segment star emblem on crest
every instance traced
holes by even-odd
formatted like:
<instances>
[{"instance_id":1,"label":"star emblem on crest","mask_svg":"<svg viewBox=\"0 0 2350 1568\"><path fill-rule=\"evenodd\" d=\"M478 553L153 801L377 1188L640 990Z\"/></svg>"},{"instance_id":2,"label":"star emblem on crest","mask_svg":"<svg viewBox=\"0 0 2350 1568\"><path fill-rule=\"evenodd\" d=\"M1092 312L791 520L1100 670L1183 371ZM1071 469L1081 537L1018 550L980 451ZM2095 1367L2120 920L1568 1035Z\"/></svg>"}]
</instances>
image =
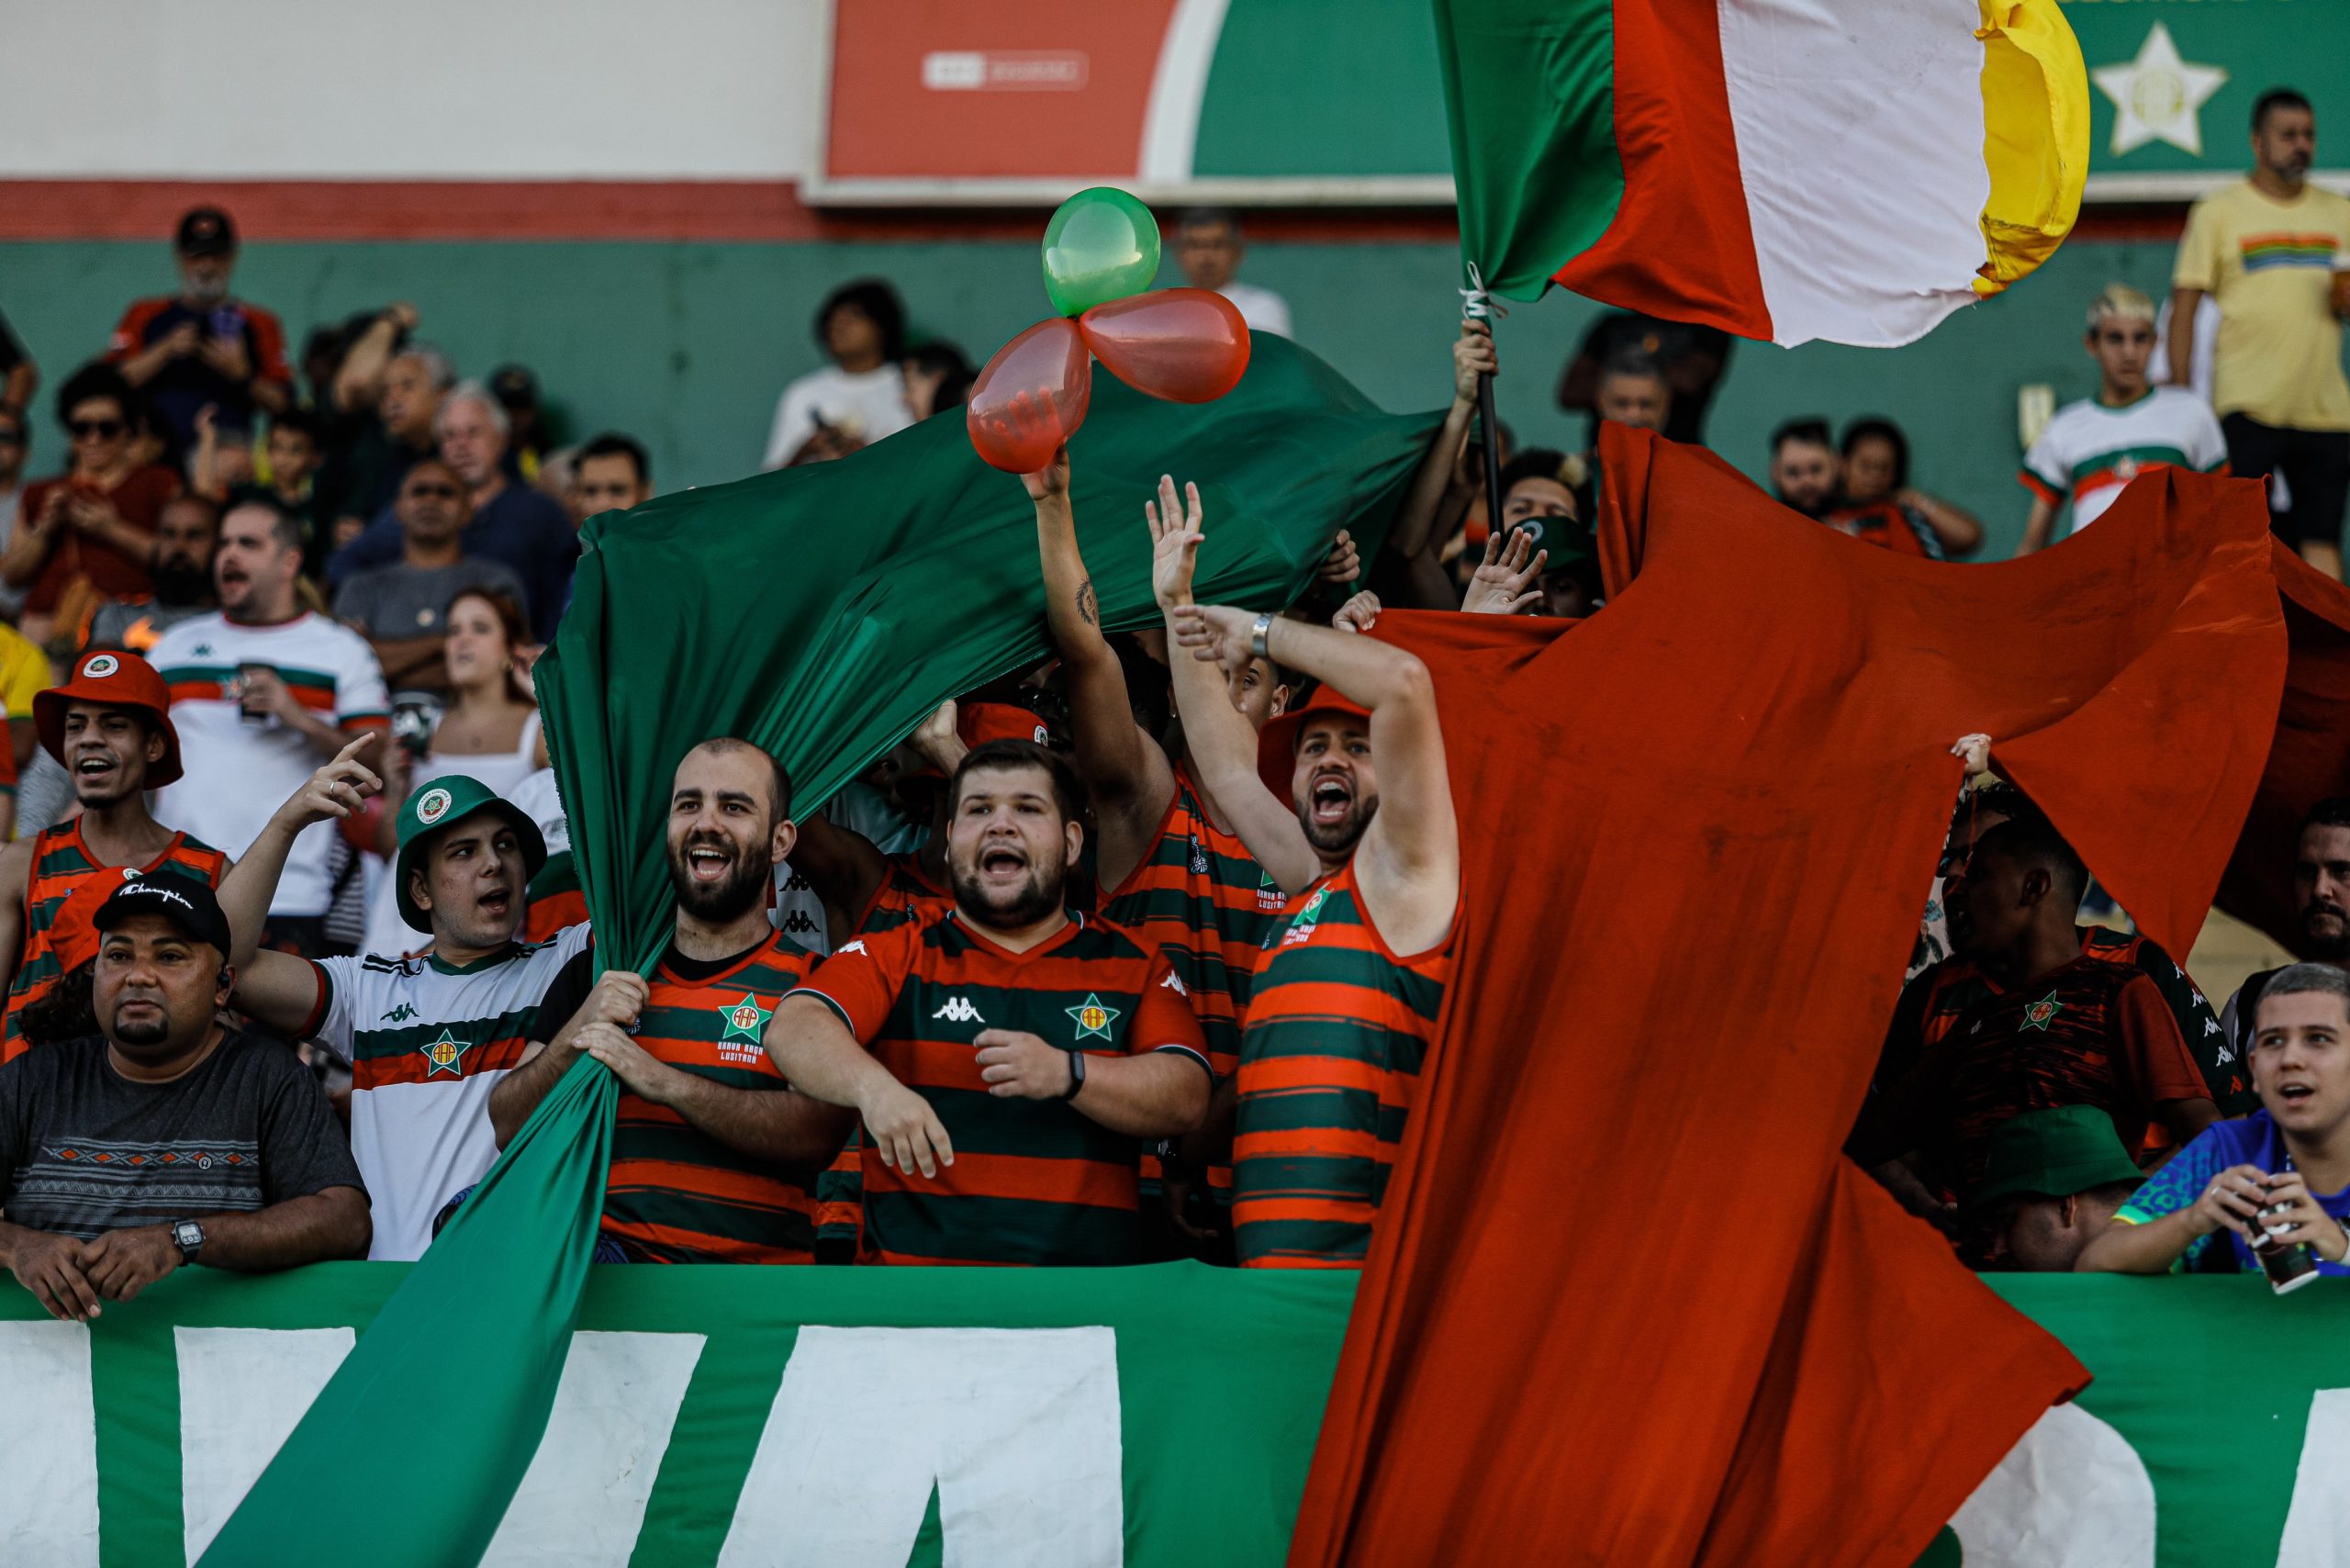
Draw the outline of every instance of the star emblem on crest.
<instances>
[{"instance_id":1,"label":"star emblem on crest","mask_svg":"<svg viewBox=\"0 0 2350 1568\"><path fill-rule=\"evenodd\" d=\"M2229 78L2224 69L2184 62L2165 23L2155 21L2132 62L2092 70L2091 76L2098 88L2115 105L2110 152L2117 157L2157 140L2200 158L2199 108Z\"/></svg>"},{"instance_id":2,"label":"star emblem on crest","mask_svg":"<svg viewBox=\"0 0 2350 1568\"><path fill-rule=\"evenodd\" d=\"M1112 1039L1111 1025L1123 1014L1122 1011L1106 1006L1095 993L1090 993L1083 1003L1065 1010L1077 1025L1075 1038L1080 1041L1091 1037Z\"/></svg>"},{"instance_id":3,"label":"star emblem on crest","mask_svg":"<svg viewBox=\"0 0 2350 1568\"><path fill-rule=\"evenodd\" d=\"M2052 991L2048 996L2030 1005L2025 1011L2022 1026L2045 1032L2065 1004L2057 1000L2055 992Z\"/></svg>"},{"instance_id":4,"label":"star emblem on crest","mask_svg":"<svg viewBox=\"0 0 2350 1568\"><path fill-rule=\"evenodd\" d=\"M726 1025L721 1043L739 1037L758 1041L768 1019L772 1016L773 1009L760 1007L755 994L747 992L723 1014Z\"/></svg>"},{"instance_id":5,"label":"star emblem on crest","mask_svg":"<svg viewBox=\"0 0 2350 1568\"><path fill-rule=\"evenodd\" d=\"M427 1079L444 1072L455 1076L463 1077L462 1056L471 1044L457 1040L445 1026L440 1035L420 1047L428 1063Z\"/></svg>"}]
</instances>

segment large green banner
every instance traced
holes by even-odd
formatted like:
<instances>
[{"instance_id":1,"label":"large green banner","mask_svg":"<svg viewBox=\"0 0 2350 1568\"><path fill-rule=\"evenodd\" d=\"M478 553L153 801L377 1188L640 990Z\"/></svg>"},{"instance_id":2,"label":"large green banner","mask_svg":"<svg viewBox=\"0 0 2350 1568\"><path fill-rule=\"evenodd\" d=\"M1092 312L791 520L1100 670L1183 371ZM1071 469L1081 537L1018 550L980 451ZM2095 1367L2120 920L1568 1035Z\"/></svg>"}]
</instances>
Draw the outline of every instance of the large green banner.
<instances>
[{"instance_id":1,"label":"large green banner","mask_svg":"<svg viewBox=\"0 0 2350 1568\"><path fill-rule=\"evenodd\" d=\"M499 1564L889 1567L950 1562L1239 1568L1281 1562L1351 1298L1352 1276L1167 1267L1080 1271L610 1267L595 1269L545 1438L485 1561ZM2037 1568L2350 1562L2350 1288L2330 1282L2278 1301L2256 1280L2065 1277L1998 1281L2001 1293L2067 1342L2098 1378L2077 1405L2051 1412L1969 1503L1925 1562ZM191 1269L86 1327L49 1321L24 1292L0 1293L0 1562L53 1568L193 1562L406 1271L400 1264L338 1264L259 1280ZM443 1482L433 1451L350 1453L348 1528L410 1505ZM460 1305L446 1326L453 1345L474 1330Z\"/></svg>"}]
</instances>

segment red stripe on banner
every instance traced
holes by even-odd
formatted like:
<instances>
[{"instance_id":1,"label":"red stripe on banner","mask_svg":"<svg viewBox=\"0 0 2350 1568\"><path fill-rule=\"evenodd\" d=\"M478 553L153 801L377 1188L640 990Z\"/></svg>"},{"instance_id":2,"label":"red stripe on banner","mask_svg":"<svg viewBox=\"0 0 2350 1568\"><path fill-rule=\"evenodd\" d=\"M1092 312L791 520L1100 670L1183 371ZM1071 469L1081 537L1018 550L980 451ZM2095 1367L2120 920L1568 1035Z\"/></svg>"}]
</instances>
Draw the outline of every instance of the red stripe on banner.
<instances>
[{"instance_id":1,"label":"red stripe on banner","mask_svg":"<svg viewBox=\"0 0 2350 1568\"><path fill-rule=\"evenodd\" d=\"M1616 0L1614 79L1616 139L1624 167L1625 191L1616 219L1599 241L1554 274L1556 281L1582 295L1624 308L1767 341L1774 335L1754 252L1726 86L1718 21L1713 0Z\"/></svg>"}]
</instances>

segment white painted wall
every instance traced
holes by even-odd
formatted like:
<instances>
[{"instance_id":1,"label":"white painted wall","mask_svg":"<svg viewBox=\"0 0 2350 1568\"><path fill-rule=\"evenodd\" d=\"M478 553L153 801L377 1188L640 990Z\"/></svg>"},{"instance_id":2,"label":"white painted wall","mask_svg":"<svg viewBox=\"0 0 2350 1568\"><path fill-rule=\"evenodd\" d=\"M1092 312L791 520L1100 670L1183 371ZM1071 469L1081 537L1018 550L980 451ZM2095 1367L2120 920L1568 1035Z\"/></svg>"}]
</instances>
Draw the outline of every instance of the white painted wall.
<instances>
[{"instance_id":1,"label":"white painted wall","mask_svg":"<svg viewBox=\"0 0 2350 1568\"><path fill-rule=\"evenodd\" d=\"M7 0L0 6L0 178L649 179L799 179L813 166L822 97L821 66L828 0Z\"/></svg>"}]
</instances>

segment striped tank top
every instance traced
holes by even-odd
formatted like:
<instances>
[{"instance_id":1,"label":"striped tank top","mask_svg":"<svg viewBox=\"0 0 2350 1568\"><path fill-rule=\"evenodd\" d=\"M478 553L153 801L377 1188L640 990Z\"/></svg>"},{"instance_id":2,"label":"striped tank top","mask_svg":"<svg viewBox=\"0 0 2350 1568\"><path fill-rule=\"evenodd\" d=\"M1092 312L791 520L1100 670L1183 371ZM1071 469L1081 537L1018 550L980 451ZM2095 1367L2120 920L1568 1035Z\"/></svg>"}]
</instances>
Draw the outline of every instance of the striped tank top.
<instances>
[{"instance_id":1,"label":"striped tank top","mask_svg":"<svg viewBox=\"0 0 2350 1568\"><path fill-rule=\"evenodd\" d=\"M1270 941L1258 971L1242 1044L1235 1148L1235 1226L1238 1258L1245 1266L1360 1267L1419 1084L1453 963L1451 933L1435 948L1406 960L1390 950L1362 912L1352 861L1298 899Z\"/></svg>"},{"instance_id":2,"label":"striped tank top","mask_svg":"<svg viewBox=\"0 0 2350 1568\"><path fill-rule=\"evenodd\" d=\"M772 1163L728 1148L668 1109L623 1088L618 1105L601 1229L635 1260L671 1262L806 1263L813 1261L815 1170ZM731 1088L783 1093L789 1086L764 1047L764 1032L778 1001L804 980L816 960L778 931L731 966L704 979L684 980L666 957L652 977L634 1041L658 1060Z\"/></svg>"},{"instance_id":3,"label":"striped tank top","mask_svg":"<svg viewBox=\"0 0 2350 1568\"><path fill-rule=\"evenodd\" d=\"M0 1033L0 1062L20 1056L29 1044L22 1033L22 1010L47 994L63 975L68 953L78 962L95 950L95 934L90 924L99 905L129 877L165 870L194 876L217 888L229 857L185 833L175 834L162 854L142 868L114 868L98 863L82 836L79 816L42 831L36 839L26 893L21 949L6 998L4 1033Z\"/></svg>"}]
</instances>

